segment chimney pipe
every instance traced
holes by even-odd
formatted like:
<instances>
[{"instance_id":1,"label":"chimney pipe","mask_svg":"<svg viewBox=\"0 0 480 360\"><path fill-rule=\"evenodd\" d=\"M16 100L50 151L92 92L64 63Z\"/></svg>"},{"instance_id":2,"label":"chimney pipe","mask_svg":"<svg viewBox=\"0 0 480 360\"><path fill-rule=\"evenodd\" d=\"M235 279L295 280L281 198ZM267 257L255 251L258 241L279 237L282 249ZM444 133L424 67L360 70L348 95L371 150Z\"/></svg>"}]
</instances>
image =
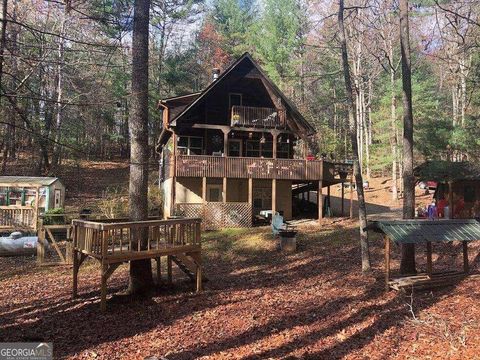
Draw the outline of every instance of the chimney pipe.
<instances>
[{"instance_id":1,"label":"chimney pipe","mask_svg":"<svg viewBox=\"0 0 480 360\"><path fill-rule=\"evenodd\" d=\"M212 71L213 82L214 80L215 82L218 78L220 73L220 69L216 68L215 67Z\"/></svg>"}]
</instances>

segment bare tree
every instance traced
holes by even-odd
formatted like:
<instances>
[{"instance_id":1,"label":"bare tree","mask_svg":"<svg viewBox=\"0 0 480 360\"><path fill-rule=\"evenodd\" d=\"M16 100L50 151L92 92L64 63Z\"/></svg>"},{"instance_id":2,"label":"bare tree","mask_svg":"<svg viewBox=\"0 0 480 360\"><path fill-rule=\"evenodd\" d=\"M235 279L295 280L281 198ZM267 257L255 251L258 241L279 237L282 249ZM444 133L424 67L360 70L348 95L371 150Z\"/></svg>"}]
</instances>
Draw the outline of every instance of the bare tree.
<instances>
[{"instance_id":1,"label":"bare tree","mask_svg":"<svg viewBox=\"0 0 480 360\"><path fill-rule=\"evenodd\" d=\"M131 139L130 158L129 209L129 216L131 220L146 220L148 216L148 160L149 156L148 139L148 69L149 21L150 0L135 0L134 9L132 49L132 78L131 113L129 125ZM151 261L147 260L138 260L130 262L130 276L129 293L140 293L148 291L153 284ZM145 249L147 238L144 234L136 234L141 249Z\"/></svg>"},{"instance_id":2,"label":"bare tree","mask_svg":"<svg viewBox=\"0 0 480 360\"><path fill-rule=\"evenodd\" d=\"M355 108L349 62L344 21L344 0L339 0L338 22L340 43L346 94L350 134L352 145L354 164L354 173L357 191L359 210L360 243L361 247L362 265L362 272L369 272L371 267L368 238L368 234L366 230L367 224L367 217L365 199L364 195L362 174L359 162L359 151L357 139L357 122L355 114Z\"/></svg>"},{"instance_id":3,"label":"bare tree","mask_svg":"<svg viewBox=\"0 0 480 360\"><path fill-rule=\"evenodd\" d=\"M403 121L404 125L403 140L403 181L404 187L403 210L403 219L410 219L414 217L415 201L415 184L413 172L413 114L412 97L411 74L410 43L409 39L408 0L400 0L400 39L401 51L403 98ZM402 244L401 273L415 273L415 249L414 244Z\"/></svg>"}]
</instances>

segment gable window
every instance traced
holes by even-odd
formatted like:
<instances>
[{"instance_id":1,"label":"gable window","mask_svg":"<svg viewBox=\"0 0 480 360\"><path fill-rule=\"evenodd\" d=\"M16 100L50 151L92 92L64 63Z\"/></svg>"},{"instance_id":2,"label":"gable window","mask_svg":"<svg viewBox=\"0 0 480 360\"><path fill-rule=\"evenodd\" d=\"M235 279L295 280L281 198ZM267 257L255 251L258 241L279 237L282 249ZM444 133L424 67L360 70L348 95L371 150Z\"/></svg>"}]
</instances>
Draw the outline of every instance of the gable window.
<instances>
[{"instance_id":1,"label":"gable window","mask_svg":"<svg viewBox=\"0 0 480 360\"><path fill-rule=\"evenodd\" d=\"M242 94L238 93L230 93L229 96L229 108L231 109L232 106L237 105L242 105Z\"/></svg>"},{"instance_id":2,"label":"gable window","mask_svg":"<svg viewBox=\"0 0 480 360\"><path fill-rule=\"evenodd\" d=\"M187 136L178 136L177 146L178 154L183 155L201 155L203 148L203 138L199 137Z\"/></svg>"}]
</instances>

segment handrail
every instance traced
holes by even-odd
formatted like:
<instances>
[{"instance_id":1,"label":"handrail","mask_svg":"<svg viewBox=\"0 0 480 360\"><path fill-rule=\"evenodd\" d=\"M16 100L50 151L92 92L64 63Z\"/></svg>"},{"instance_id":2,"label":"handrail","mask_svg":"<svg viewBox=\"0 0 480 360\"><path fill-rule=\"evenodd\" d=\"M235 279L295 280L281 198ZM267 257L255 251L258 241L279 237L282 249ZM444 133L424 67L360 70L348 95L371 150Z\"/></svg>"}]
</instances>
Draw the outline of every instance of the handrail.
<instances>
[{"instance_id":1,"label":"handrail","mask_svg":"<svg viewBox=\"0 0 480 360\"><path fill-rule=\"evenodd\" d=\"M197 223L203 221L199 218L185 218L183 219L177 219L155 220L131 221L123 221L126 219L120 219L120 222L112 222L116 219L108 219L104 222L101 220L84 220L76 219L72 220L72 225L76 225L80 227L90 228L94 229L103 230L107 230L116 229L124 227L136 227L157 226L177 224Z\"/></svg>"},{"instance_id":2,"label":"handrail","mask_svg":"<svg viewBox=\"0 0 480 360\"><path fill-rule=\"evenodd\" d=\"M286 127L285 114L286 114L285 110L265 107L258 107L238 105L233 105L231 108L231 125L236 126L241 125L258 127L277 128L279 127L284 128Z\"/></svg>"}]
</instances>

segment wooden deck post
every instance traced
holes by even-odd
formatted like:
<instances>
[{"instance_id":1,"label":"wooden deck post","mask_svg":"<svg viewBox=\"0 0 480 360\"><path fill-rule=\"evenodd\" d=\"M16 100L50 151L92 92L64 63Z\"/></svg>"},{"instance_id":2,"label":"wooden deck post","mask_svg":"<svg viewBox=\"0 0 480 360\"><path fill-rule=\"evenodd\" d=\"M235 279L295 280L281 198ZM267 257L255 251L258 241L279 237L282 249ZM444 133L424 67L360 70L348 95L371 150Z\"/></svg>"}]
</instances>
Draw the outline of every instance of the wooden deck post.
<instances>
[{"instance_id":1,"label":"wooden deck post","mask_svg":"<svg viewBox=\"0 0 480 360\"><path fill-rule=\"evenodd\" d=\"M73 276L72 297L74 300L77 296L78 292L78 279L79 261L77 249L76 251L74 247L73 252Z\"/></svg>"},{"instance_id":2,"label":"wooden deck post","mask_svg":"<svg viewBox=\"0 0 480 360\"><path fill-rule=\"evenodd\" d=\"M202 179L202 201L205 203L207 200L207 179L208 178L204 177Z\"/></svg>"},{"instance_id":3,"label":"wooden deck post","mask_svg":"<svg viewBox=\"0 0 480 360\"><path fill-rule=\"evenodd\" d=\"M157 279L157 283L158 285L161 284L161 258L160 256L156 258L156 267Z\"/></svg>"},{"instance_id":4,"label":"wooden deck post","mask_svg":"<svg viewBox=\"0 0 480 360\"><path fill-rule=\"evenodd\" d=\"M275 215L276 211L276 179L272 179L272 199L271 197L272 205L272 219L274 215Z\"/></svg>"},{"instance_id":5,"label":"wooden deck post","mask_svg":"<svg viewBox=\"0 0 480 360\"><path fill-rule=\"evenodd\" d=\"M389 288L390 274L390 239L386 236L384 236L385 250L385 287L386 291L388 291L390 287Z\"/></svg>"},{"instance_id":6,"label":"wooden deck post","mask_svg":"<svg viewBox=\"0 0 480 360\"><path fill-rule=\"evenodd\" d=\"M106 264L102 264L101 284L101 302L100 307L101 305L101 310L103 313L106 309L106 305L107 287L107 277L108 265Z\"/></svg>"},{"instance_id":7,"label":"wooden deck post","mask_svg":"<svg viewBox=\"0 0 480 360\"><path fill-rule=\"evenodd\" d=\"M331 202L331 198L330 185L328 185L327 188L327 197L328 209L330 213L329 216L332 216Z\"/></svg>"},{"instance_id":8,"label":"wooden deck post","mask_svg":"<svg viewBox=\"0 0 480 360\"><path fill-rule=\"evenodd\" d=\"M170 255L167 255L167 282L168 284L172 284L172 259Z\"/></svg>"},{"instance_id":9,"label":"wooden deck post","mask_svg":"<svg viewBox=\"0 0 480 360\"><path fill-rule=\"evenodd\" d=\"M38 264L42 264L44 263L45 251L45 240L46 242L45 235L45 230L43 226L43 220L39 219L38 223L39 225L37 233L38 234L37 251L37 262Z\"/></svg>"},{"instance_id":10,"label":"wooden deck post","mask_svg":"<svg viewBox=\"0 0 480 360\"><path fill-rule=\"evenodd\" d=\"M227 201L227 179L225 176L223 179L223 184L222 188L223 192L223 196L222 199L223 203L226 203Z\"/></svg>"},{"instance_id":11,"label":"wooden deck post","mask_svg":"<svg viewBox=\"0 0 480 360\"><path fill-rule=\"evenodd\" d=\"M429 241L428 240L426 244L427 250L427 273L430 277L432 274L432 243Z\"/></svg>"},{"instance_id":12,"label":"wooden deck post","mask_svg":"<svg viewBox=\"0 0 480 360\"><path fill-rule=\"evenodd\" d=\"M469 272L469 268L468 249L468 243L467 241L463 241L462 243L463 249L463 261L464 273L468 274Z\"/></svg>"},{"instance_id":13,"label":"wooden deck post","mask_svg":"<svg viewBox=\"0 0 480 360\"><path fill-rule=\"evenodd\" d=\"M318 213L318 220L321 221L323 217L323 194L322 192L323 184L321 179L318 183L317 199Z\"/></svg>"},{"instance_id":14,"label":"wooden deck post","mask_svg":"<svg viewBox=\"0 0 480 360\"><path fill-rule=\"evenodd\" d=\"M344 182L342 182L341 185L341 217L344 217L344 197L345 193L344 188Z\"/></svg>"},{"instance_id":15,"label":"wooden deck post","mask_svg":"<svg viewBox=\"0 0 480 360\"><path fill-rule=\"evenodd\" d=\"M228 129L222 129L224 136L224 157L226 158L228 155L228 135L230 131L230 129L226 128Z\"/></svg>"}]
</instances>

